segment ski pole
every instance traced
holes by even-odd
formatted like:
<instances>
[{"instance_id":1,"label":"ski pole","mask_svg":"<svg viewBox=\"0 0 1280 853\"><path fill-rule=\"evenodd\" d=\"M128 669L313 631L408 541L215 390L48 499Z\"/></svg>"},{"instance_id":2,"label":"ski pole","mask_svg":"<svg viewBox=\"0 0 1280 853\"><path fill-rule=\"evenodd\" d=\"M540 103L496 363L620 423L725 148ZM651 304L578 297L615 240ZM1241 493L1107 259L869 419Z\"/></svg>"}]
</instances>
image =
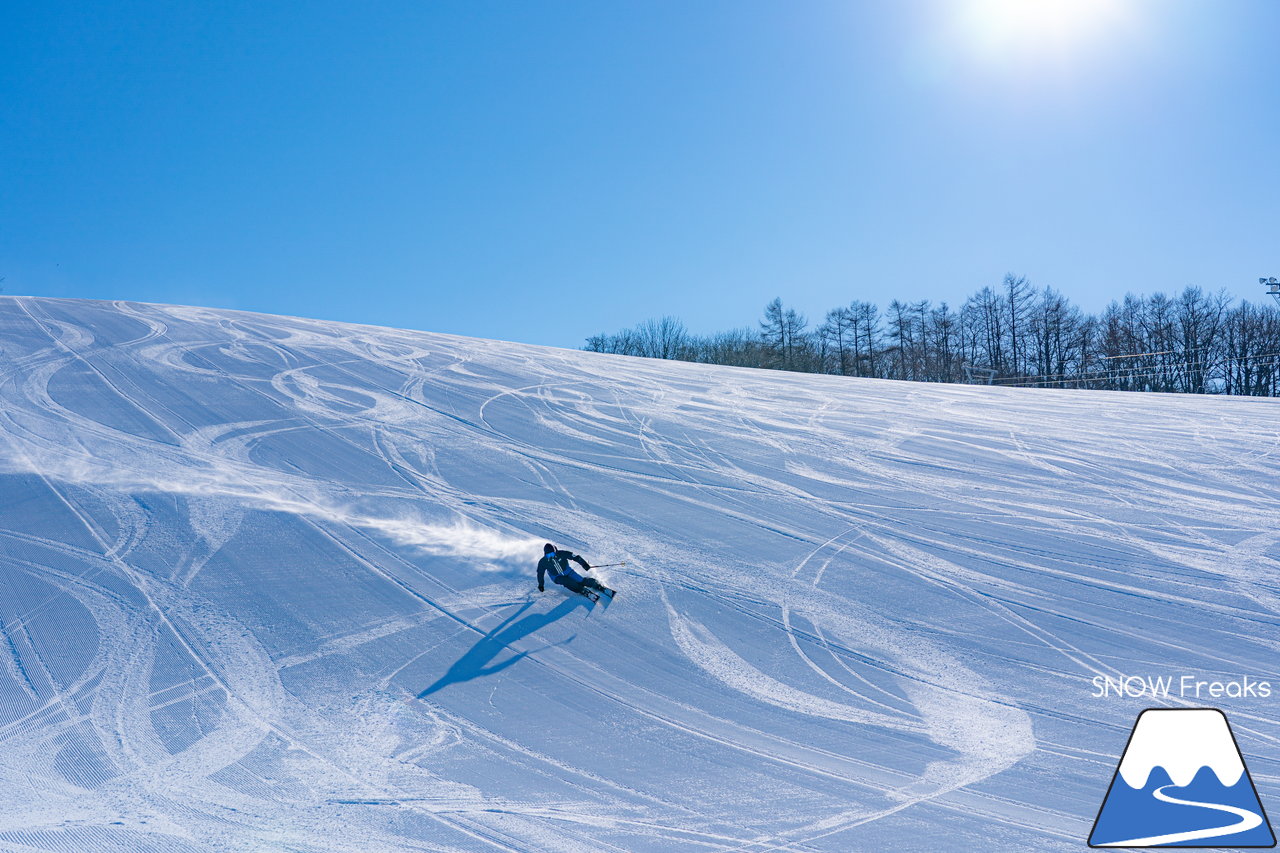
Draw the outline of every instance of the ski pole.
<instances>
[{"instance_id":1,"label":"ski pole","mask_svg":"<svg viewBox=\"0 0 1280 853\"><path fill-rule=\"evenodd\" d=\"M608 567L617 566L623 566L628 564L625 560L621 562L614 563L608 564L593 564L592 568Z\"/></svg>"}]
</instances>

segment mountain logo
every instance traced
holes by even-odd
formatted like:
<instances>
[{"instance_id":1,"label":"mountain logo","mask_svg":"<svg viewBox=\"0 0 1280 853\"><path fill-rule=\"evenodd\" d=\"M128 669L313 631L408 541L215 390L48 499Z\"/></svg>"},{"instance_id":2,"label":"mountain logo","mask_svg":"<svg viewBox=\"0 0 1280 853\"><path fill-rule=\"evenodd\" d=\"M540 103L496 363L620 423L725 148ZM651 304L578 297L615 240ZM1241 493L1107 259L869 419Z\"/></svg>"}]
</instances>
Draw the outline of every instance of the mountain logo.
<instances>
[{"instance_id":1,"label":"mountain logo","mask_svg":"<svg viewBox=\"0 0 1280 853\"><path fill-rule=\"evenodd\" d=\"M1225 715L1217 709L1179 709L1157 708L1144 710L1137 719L1087 843L1096 848L1170 847L1221 848L1272 848L1277 842Z\"/></svg>"}]
</instances>

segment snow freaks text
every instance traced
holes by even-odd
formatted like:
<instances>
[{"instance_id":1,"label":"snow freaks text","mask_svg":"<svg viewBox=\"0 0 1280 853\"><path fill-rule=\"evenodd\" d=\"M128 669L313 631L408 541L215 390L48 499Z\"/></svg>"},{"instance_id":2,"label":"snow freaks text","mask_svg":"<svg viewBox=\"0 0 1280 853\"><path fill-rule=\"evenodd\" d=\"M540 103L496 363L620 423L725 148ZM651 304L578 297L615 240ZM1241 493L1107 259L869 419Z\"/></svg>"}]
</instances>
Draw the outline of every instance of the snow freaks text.
<instances>
[{"instance_id":1,"label":"snow freaks text","mask_svg":"<svg viewBox=\"0 0 1280 853\"><path fill-rule=\"evenodd\" d=\"M1243 676L1238 679L1225 681L1202 678L1190 675L1153 676L1149 675L1109 676L1099 675L1092 678L1093 698L1155 698L1218 699L1223 698L1266 699L1271 697L1273 690L1270 682Z\"/></svg>"}]
</instances>

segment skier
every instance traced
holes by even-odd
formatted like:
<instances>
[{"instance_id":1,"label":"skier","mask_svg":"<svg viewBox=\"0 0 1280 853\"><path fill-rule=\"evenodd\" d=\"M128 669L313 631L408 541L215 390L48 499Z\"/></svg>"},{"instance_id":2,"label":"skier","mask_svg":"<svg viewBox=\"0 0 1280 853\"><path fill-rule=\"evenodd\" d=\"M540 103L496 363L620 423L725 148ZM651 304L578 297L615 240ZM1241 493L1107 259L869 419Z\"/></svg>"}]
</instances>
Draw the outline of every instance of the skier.
<instances>
[{"instance_id":1,"label":"skier","mask_svg":"<svg viewBox=\"0 0 1280 853\"><path fill-rule=\"evenodd\" d=\"M601 593L606 594L612 598L615 591L604 586L594 578L584 578L569 566L569 561L577 562L586 572L591 570L590 564L582 557L566 550L558 550L550 542L544 545L544 554L537 566L538 588L540 592L545 591L544 582L544 575L549 574L553 582L563 586L572 591L596 600Z\"/></svg>"}]
</instances>

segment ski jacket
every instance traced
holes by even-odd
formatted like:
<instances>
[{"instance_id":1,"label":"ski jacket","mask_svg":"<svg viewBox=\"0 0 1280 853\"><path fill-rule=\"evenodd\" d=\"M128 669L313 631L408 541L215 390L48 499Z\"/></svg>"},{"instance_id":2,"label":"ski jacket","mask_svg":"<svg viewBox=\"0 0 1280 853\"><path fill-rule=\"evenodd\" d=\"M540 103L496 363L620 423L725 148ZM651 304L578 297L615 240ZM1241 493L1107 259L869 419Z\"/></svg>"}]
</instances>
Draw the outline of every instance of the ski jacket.
<instances>
[{"instance_id":1,"label":"ski jacket","mask_svg":"<svg viewBox=\"0 0 1280 853\"><path fill-rule=\"evenodd\" d=\"M553 582L558 582L558 578L565 574L576 575L568 565L570 560L577 562L586 570L590 571L590 565L584 558L566 550L559 550L545 555L537 564L537 579L540 587L544 586L544 574L550 574Z\"/></svg>"}]
</instances>

